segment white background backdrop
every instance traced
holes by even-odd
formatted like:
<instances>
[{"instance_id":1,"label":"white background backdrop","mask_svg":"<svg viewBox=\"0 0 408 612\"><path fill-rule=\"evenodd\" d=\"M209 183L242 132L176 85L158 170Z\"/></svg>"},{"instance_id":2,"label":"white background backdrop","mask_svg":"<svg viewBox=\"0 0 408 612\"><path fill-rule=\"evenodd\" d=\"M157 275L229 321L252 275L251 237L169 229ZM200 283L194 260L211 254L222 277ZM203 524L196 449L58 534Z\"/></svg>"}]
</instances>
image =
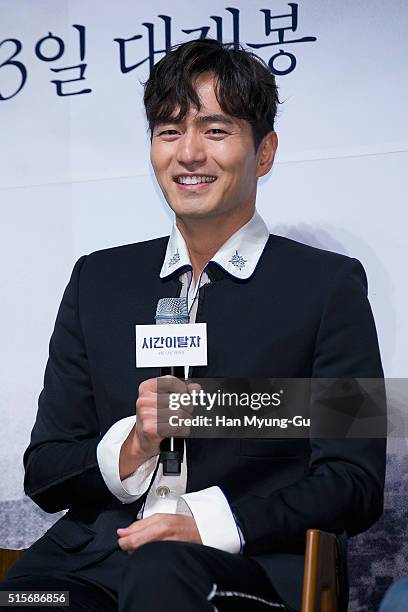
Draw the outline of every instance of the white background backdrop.
<instances>
[{"instance_id":1,"label":"white background backdrop","mask_svg":"<svg viewBox=\"0 0 408 612\"><path fill-rule=\"evenodd\" d=\"M28 72L26 86L13 98L0 102L0 196L1 218L0 255L0 460L1 478L0 501L23 499L21 454L28 444L57 308L74 263L80 255L98 249L164 235L170 231L171 217L152 177L148 159L149 141L141 102L143 89L139 82L148 76L148 62L126 75L120 72L117 39L142 34L143 38L129 44L129 64L147 57L147 29L142 22L155 23L156 49L164 48L162 13L172 17L172 43L197 37L181 33L181 29L213 24L208 36L216 36L211 15L223 17L225 43L232 39L232 18L225 6L240 8L242 43L272 42L277 35L265 36L263 9L270 8L275 16L289 13L288 2L255 0L211 1L199 5L186 2L114 0L0 0L0 41L11 38L21 40L22 52L13 59L23 62ZM408 6L405 1L299 0L299 24L297 32L286 32L287 40L315 35L317 42L285 44L258 52L266 60L281 47L297 55L297 67L291 74L277 78L283 103L276 126L281 144L273 172L259 184L258 207L271 231L361 259L369 277L369 293L377 325L386 376L406 377L408 362L406 247L407 218L405 192L408 136L406 67ZM52 74L50 70L79 64L78 32L71 25L86 25L86 80L65 85L66 92L91 87L89 94L58 97L52 78L76 78L78 70ZM63 57L53 62L40 61L34 54L35 43L50 32L62 38L67 46ZM11 65L0 67L0 93L5 97L12 94L19 82L19 69ZM0 65L14 52L14 43L0 45ZM43 52L54 53L56 47L43 45ZM274 25L290 25L289 18Z\"/></svg>"}]
</instances>

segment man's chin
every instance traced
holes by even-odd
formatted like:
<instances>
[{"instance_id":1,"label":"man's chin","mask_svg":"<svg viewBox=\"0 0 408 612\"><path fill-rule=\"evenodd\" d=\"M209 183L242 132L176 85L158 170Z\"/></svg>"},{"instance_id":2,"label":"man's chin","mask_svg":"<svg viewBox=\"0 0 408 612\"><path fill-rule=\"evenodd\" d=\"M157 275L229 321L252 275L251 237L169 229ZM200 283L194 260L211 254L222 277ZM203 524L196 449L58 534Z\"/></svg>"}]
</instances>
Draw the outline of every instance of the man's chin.
<instances>
[{"instance_id":1,"label":"man's chin","mask_svg":"<svg viewBox=\"0 0 408 612\"><path fill-rule=\"evenodd\" d=\"M206 205L199 205L197 202L196 204L187 206L183 205L170 205L173 211L178 218L193 219L209 219L218 216L216 209L217 208Z\"/></svg>"},{"instance_id":2,"label":"man's chin","mask_svg":"<svg viewBox=\"0 0 408 612\"><path fill-rule=\"evenodd\" d=\"M176 214L176 218L187 223L195 223L198 225L215 222L220 217L217 214L208 212L207 213L199 212L192 212L187 214L185 213L180 214Z\"/></svg>"}]
</instances>

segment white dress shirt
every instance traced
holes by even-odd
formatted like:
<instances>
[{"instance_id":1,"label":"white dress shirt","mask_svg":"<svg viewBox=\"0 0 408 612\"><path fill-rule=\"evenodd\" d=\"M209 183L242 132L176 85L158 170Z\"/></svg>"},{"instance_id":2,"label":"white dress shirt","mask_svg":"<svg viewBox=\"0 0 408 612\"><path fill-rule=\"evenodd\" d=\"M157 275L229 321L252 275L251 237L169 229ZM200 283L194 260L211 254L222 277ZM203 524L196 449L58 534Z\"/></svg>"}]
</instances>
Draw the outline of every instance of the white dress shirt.
<instances>
[{"instance_id":1,"label":"white dress shirt","mask_svg":"<svg viewBox=\"0 0 408 612\"><path fill-rule=\"evenodd\" d=\"M144 518L156 513L172 513L193 515L203 544L232 553L239 553L242 549L242 535L237 525L227 500L219 486L213 486L199 491L186 493L187 473L188 468L185 451L180 476L164 476L161 462L159 465L153 483L151 480L159 458L155 456L147 460L131 475L122 481L119 472L119 459L121 447L135 423L136 415L117 421L107 432L97 447L97 459L101 473L108 488L123 503L132 503L149 490L144 504L137 517ZM210 261L215 262L230 274L240 279L247 279L253 274L269 237L269 231L259 214L256 212L250 221L230 237L221 247ZM180 232L174 223L160 275L163 279L181 268L190 267L179 276L182 286L180 297L187 297L190 318L190 322L195 323L198 302L199 288L211 281L204 270L195 285L188 249Z\"/></svg>"}]
</instances>

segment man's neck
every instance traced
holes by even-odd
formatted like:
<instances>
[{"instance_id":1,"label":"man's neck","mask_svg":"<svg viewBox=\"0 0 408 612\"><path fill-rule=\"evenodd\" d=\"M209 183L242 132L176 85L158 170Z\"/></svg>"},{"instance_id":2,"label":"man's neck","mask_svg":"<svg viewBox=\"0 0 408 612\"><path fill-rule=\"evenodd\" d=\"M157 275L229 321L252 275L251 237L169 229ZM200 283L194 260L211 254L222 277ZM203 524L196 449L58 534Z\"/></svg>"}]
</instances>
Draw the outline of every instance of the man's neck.
<instances>
[{"instance_id":1,"label":"man's neck","mask_svg":"<svg viewBox=\"0 0 408 612\"><path fill-rule=\"evenodd\" d=\"M255 211L254 209L233 220L230 218L226 220L219 218L201 220L180 218L176 218L176 224L184 239L188 250L193 270L195 284L200 274L207 264L218 251L221 247L233 234L250 221Z\"/></svg>"}]
</instances>

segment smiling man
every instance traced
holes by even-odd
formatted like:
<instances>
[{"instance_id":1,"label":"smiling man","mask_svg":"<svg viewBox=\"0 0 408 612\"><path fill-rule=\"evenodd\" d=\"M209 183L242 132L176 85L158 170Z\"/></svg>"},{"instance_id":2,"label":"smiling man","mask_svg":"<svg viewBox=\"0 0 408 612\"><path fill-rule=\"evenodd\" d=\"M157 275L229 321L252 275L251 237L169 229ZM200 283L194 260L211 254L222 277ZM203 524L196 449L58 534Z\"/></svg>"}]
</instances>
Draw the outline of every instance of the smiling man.
<instances>
[{"instance_id":1,"label":"smiling man","mask_svg":"<svg viewBox=\"0 0 408 612\"><path fill-rule=\"evenodd\" d=\"M186 244L195 279L225 242L252 219L254 214L258 178L268 173L272 166L277 145L277 136L273 129L278 98L273 76L269 72L262 94L265 99L269 94L269 107L263 118L256 123L256 109L252 118L247 115L251 102L247 100L237 100L243 75L237 75L236 91L227 90L229 83L206 67L206 55L198 56L186 87L186 96L190 103L188 108L174 96L178 86L168 79L168 91L155 91L159 83L165 88L159 65L160 80L151 79L147 84L145 96L146 109L152 133L151 160L156 177L166 199L176 216L176 225ZM248 70L250 61L264 79L266 67L248 54ZM234 70L233 56L235 52L230 50L230 66L223 66L225 72ZM258 218L256 224L258 231L267 235L264 224ZM256 100L256 93L252 92L252 105L262 104L262 98ZM164 106L157 102L156 97L161 94L166 101ZM200 45L209 53L211 49L206 41ZM173 110L167 114L169 108Z\"/></svg>"},{"instance_id":2,"label":"smiling man","mask_svg":"<svg viewBox=\"0 0 408 612\"><path fill-rule=\"evenodd\" d=\"M191 321L208 323L208 366L190 368L190 375L199 378L303 378L382 377L382 370L374 323L367 297L366 275L358 260L320 250L271 234L255 209L258 179L271 171L277 146L274 124L278 100L275 81L265 64L249 52L210 40L197 40L178 46L156 64L145 86L145 104L151 135L151 161L157 181L176 218L171 236L82 256L76 264L57 316L37 419L25 457L25 491L46 512L69 510L16 564L0 588L70 590L70 610L164 611L223 610L233 601L234 611L278 608L300 610L306 529L319 528L338 534L340 547L347 537L367 529L382 513L385 443L381 440L299 439L186 439L181 475L166 476L158 460L161 438L158 432L157 368L134 369L134 325L152 323L159 298L180 295L187 298Z\"/></svg>"}]
</instances>

